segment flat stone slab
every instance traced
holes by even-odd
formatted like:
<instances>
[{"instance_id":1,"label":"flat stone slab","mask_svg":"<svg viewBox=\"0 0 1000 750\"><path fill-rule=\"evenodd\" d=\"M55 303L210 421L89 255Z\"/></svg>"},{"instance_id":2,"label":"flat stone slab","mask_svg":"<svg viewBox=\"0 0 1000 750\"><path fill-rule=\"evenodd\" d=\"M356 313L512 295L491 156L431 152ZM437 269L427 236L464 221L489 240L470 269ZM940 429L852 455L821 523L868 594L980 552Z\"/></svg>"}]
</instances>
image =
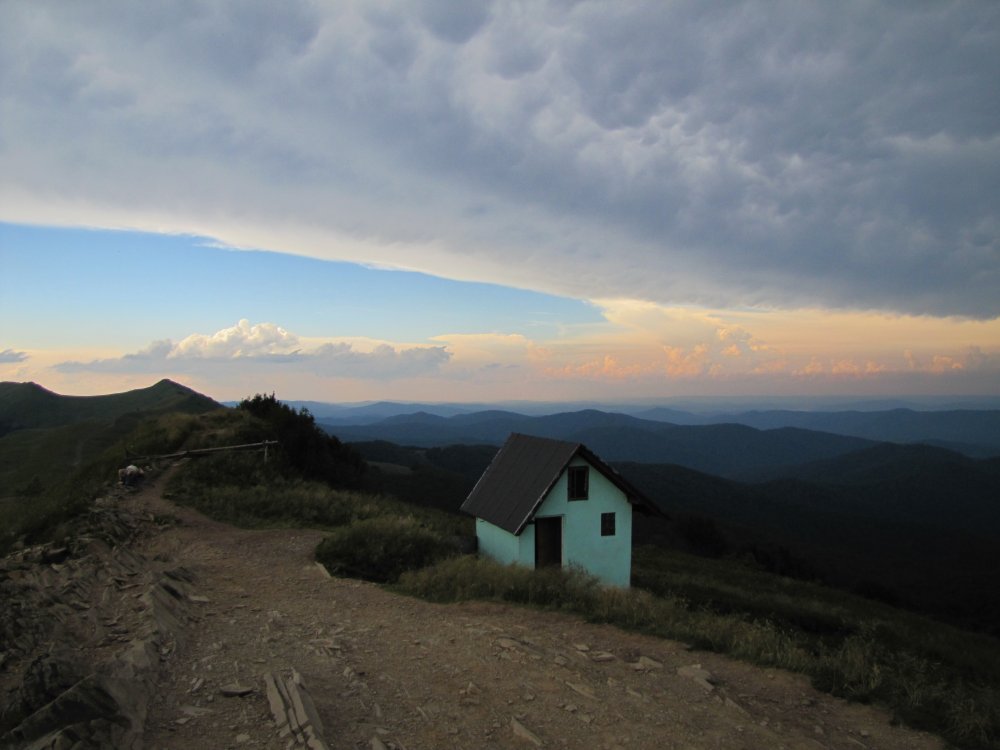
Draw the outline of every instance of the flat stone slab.
<instances>
[{"instance_id":1,"label":"flat stone slab","mask_svg":"<svg viewBox=\"0 0 1000 750\"><path fill-rule=\"evenodd\" d=\"M515 737L526 741L538 747L542 747L544 744L540 738L515 718L511 717L511 728Z\"/></svg>"},{"instance_id":2,"label":"flat stone slab","mask_svg":"<svg viewBox=\"0 0 1000 750\"><path fill-rule=\"evenodd\" d=\"M254 692L254 688L237 683L231 683L220 688L220 693L225 697L243 697Z\"/></svg>"},{"instance_id":3,"label":"flat stone slab","mask_svg":"<svg viewBox=\"0 0 1000 750\"><path fill-rule=\"evenodd\" d=\"M715 690L712 682L712 676L710 672L702 668L700 664L696 664L678 668L677 675L691 679L707 691Z\"/></svg>"}]
</instances>

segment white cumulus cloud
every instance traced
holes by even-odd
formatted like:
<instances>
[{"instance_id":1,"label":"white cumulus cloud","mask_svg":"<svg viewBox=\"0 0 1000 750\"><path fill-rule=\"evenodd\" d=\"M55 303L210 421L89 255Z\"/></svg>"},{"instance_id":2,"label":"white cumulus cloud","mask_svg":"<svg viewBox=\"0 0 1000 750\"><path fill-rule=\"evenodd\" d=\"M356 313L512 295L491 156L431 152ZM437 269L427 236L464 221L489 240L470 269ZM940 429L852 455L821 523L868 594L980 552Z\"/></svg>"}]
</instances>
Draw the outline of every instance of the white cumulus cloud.
<instances>
[{"instance_id":1,"label":"white cumulus cloud","mask_svg":"<svg viewBox=\"0 0 1000 750\"><path fill-rule=\"evenodd\" d=\"M191 334L177 343L167 340L156 341L141 350L118 357L86 361L66 361L54 366L61 373L87 372L168 374L172 372L206 375L229 369L243 373L250 371L279 374L291 370L307 372L324 377L384 380L409 378L432 374L449 361L451 355L444 346L407 346L382 343L369 350L362 350L347 342L325 343L310 349L302 347L297 336L272 323L252 324L244 318L235 325L210 335Z\"/></svg>"},{"instance_id":2,"label":"white cumulus cloud","mask_svg":"<svg viewBox=\"0 0 1000 750\"><path fill-rule=\"evenodd\" d=\"M251 324L247 319L241 319L235 326L221 330L211 335L193 334L186 337L170 349L166 356L176 358L229 358L292 354L298 347L298 338L280 327L270 323Z\"/></svg>"}]
</instances>

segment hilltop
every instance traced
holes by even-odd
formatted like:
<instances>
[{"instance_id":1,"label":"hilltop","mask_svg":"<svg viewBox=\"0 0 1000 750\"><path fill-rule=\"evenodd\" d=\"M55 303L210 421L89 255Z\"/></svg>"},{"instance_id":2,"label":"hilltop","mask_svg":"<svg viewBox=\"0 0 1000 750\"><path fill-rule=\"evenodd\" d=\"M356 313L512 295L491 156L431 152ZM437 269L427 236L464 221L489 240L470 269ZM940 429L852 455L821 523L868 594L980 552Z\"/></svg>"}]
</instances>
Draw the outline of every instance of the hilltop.
<instances>
[{"instance_id":1,"label":"hilltop","mask_svg":"<svg viewBox=\"0 0 1000 750\"><path fill-rule=\"evenodd\" d=\"M19 430L56 427L86 422L109 423L127 414L144 413L149 414L170 412L199 413L221 407L219 403L189 388L168 379L164 379L149 387L116 394L92 396L69 396L57 394L35 383L0 382L0 436Z\"/></svg>"},{"instance_id":2,"label":"hilltop","mask_svg":"<svg viewBox=\"0 0 1000 750\"><path fill-rule=\"evenodd\" d=\"M60 395L33 383L0 382L0 551L5 550L20 537L53 532L66 519L86 508L101 486L133 455L142 452L142 426L158 416L167 420L156 429L167 429L170 416L205 414L222 408L215 401L173 381L162 380L152 386L117 394L84 397Z\"/></svg>"},{"instance_id":3,"label":"hilltop","mask_svg":"<svg viewBox=\"0 0 1000 750\"><path fill-rule=\"evenodd\" d=\"M246 530L213 521L163 498L166 477L138 493L107 497L99 511L111 543L91 539L60 566L48 566L52 550L29 550L0 569L16 572L24 597L37 580L59 583L53 593L37 592L40 608L24 618L32 629L19 635L0 684L10 698L0 728L26 743L56 730L85 743L166 748L215 747L275 748L302 747L295 739L313 736L313 747L484 747L662 748L671 744L685 748L817 746L834 749L941 750L939 738L898 726L881 710L840 700L811 688L806 678L775 669L763 669L667 640L586 622L578 616L486 602L440 605L393 593L369 583L331 577L315 565L312 552L324 532L299 529ZM43 655L24 646L59 638L59 648ZM275 709L291 711L292 726L279 733Z\"/></svg>"},{"instance_id":4,"label":"hilltop","mask_svg":"<svg viewBox=\"0 0 1000 750\"><path fill-rule=\"evenodd\" d=\"M830 513L830 502L864 493L879 479L900 490L900 508L906 508L912 460L924 467L915 480L931 493L922 505L940 513L932 493L937 476L953 483L983 463L929 446L872 446L792 466L798 475L753 485L665 465L621 464L630 478L661 489L675 504L669 521L637 530L631 591L605 591L572 571L508 568L463 553L474 522L445 510L460 482L473 481L494 450L489 445L415 448L380 442L352 446L322 432L311 415L259 394L232 409L121 415L109 427L120 437L62 488L43 495L54 503L43 527L22 524L12 556L0 568L0 585L11 603L0 630L18 648L3 657L11 686L47 679L78 674L80 667L62 650L51 665L25 651L27 643L77 643L67 633L93 633L93 653L105 658L118 642L136 643L135 618L158 618L149 647L161 656L139 665L136 648L112 657L111 672L137 669L158 688L156 701L144 703L157 745L171 747L172 737L267 747L266 715L259 711L271 690L246 683L262 663L273 677L298 668L324 699L348 696L326 714L353 723L351 742L441 744L442 720L449 738L478 736L486 747L563 737L578 745L662 745L658 727L671 726L689 747L725 739L708 728L726 726L725 738L755 743L800 742L810 728L831 748L896 742L872 729L841 731L813 713L786 735L801 716L793 701L776 713L755 689L757 677L718 679L706 653L690 664L669 655L676 641L751 661L748 676L778 667L807 675L816 687L836 695L889 707L898 721L936 731L966 747L996 747L1000 701L995 701L998 652L995 639L956 629L834 588L771 574L796 558L779 546L734 547L741 524L773 524L818 549L812 534L863 530L877 548L884 544L877 507ZM95 504L92 490L108 480L126 448L145 455L249 444L278 439L270 454L208 451L171 473L167 495L148 487L134 508L128 492ZM691 679L706 697L734 714L693 702L689 709L709 718L709 725L649 707L679 705L686 681ZM303 579L295 569L316 559L330 572L390 584L389 590L337 579ZM564 418L575 430L604 419L612 429L635 427L630 416L581 413ZM685 503L698 510L714 505L739 523L716 529L682 510ZM46 696L11 689L17 722ZM470 625L477 630L495 622L498 635L481 643L467 633L468 611L489 613ZM97 423L85 421L57 427L21 429L0 439L53 434ZM486 713L448 712L453 693L469 698ZM925 555L947 562L927 541L943 535L931 523L918 541ZM400 674L422 676L433 672L435 684L413 705L419 686ZM618 715L637 728L621 740L603 730L618 727ZM392 590L453 606L401 603ZM664 677L652 696L622 674L642 680ZM573 616L617 626L599 636ZM717 560L685 554L684 545L698 542ZM220 703L215 685L246 700ZM392 420L401 425L433 421L417 414ZM0 506L36 511L44 506L34 501ZM992 480L988 463L977 482L988 492ZM97 613L78 624L68 613L75 609ZM774 485L791 505L766 501ZM588 708L564 688L613 712ZM104 518L96 532L75 519ZM747 715L760 717L753 738L747 733ZM513 662L510 673L488 666L494 661ZM818 510L805 525L794 513ZM833 714L830 700L809 697ZM509 414L493 412L486 421L510 419ZM119 591L106 593L109 572ZM427 661L415 666L412 646ZM467 617L457 631L449 618ZM0 732L17 723L9 713ZM411 715L390 725L398 710ZM363 711L350 708L360 695ZM96 578L79 579L93 567Z\"/></svg>"}]
</instances>

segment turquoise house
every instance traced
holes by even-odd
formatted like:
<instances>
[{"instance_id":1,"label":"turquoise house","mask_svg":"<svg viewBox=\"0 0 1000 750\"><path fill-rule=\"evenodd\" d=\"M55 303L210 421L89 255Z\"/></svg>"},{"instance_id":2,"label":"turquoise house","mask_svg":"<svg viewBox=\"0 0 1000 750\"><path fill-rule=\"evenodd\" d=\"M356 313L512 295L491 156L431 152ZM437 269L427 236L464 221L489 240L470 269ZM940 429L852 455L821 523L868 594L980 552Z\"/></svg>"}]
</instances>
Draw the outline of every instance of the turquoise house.
<instances>
[{"instance_id":1,"label":"turquoise house","mask_svg":"<svg viewBox=\"0 0 1000 750\"><path fill-rule=\"evenodd\" d=\"M548 566L579 567L611 586L626 587L630 586L633 508L645 513L659 514L659 510L620 475L582 444L548 439L515 433L508 438L463 504L461 509L476 518L476 531L480 554L504 564L516 563L533 568Z\"/></svg>"}]
</instances>

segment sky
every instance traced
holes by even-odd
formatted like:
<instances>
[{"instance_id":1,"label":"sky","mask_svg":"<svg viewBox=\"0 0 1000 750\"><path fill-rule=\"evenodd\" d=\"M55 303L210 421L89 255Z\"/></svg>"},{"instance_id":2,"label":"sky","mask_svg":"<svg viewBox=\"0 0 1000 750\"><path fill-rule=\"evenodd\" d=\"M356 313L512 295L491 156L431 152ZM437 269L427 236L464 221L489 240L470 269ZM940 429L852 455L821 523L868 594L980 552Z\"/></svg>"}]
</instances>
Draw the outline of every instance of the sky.
<instances>
[{"instance_id":1,"label":"sky","mask_svg":"<svg viewBox=\"0 0 1000 750\"><path fill-rule=\"evenodd\" d=\"M813 396L1000 395L1000 4L993 2L552 2L153 0L80 3L4 0L0 4L0 380L34 381L63 394L88 395L143 387L167 376L223 401L272 390L281 398L332 401L666 400L697 396Z\"/></svg>"}]
</instances>

